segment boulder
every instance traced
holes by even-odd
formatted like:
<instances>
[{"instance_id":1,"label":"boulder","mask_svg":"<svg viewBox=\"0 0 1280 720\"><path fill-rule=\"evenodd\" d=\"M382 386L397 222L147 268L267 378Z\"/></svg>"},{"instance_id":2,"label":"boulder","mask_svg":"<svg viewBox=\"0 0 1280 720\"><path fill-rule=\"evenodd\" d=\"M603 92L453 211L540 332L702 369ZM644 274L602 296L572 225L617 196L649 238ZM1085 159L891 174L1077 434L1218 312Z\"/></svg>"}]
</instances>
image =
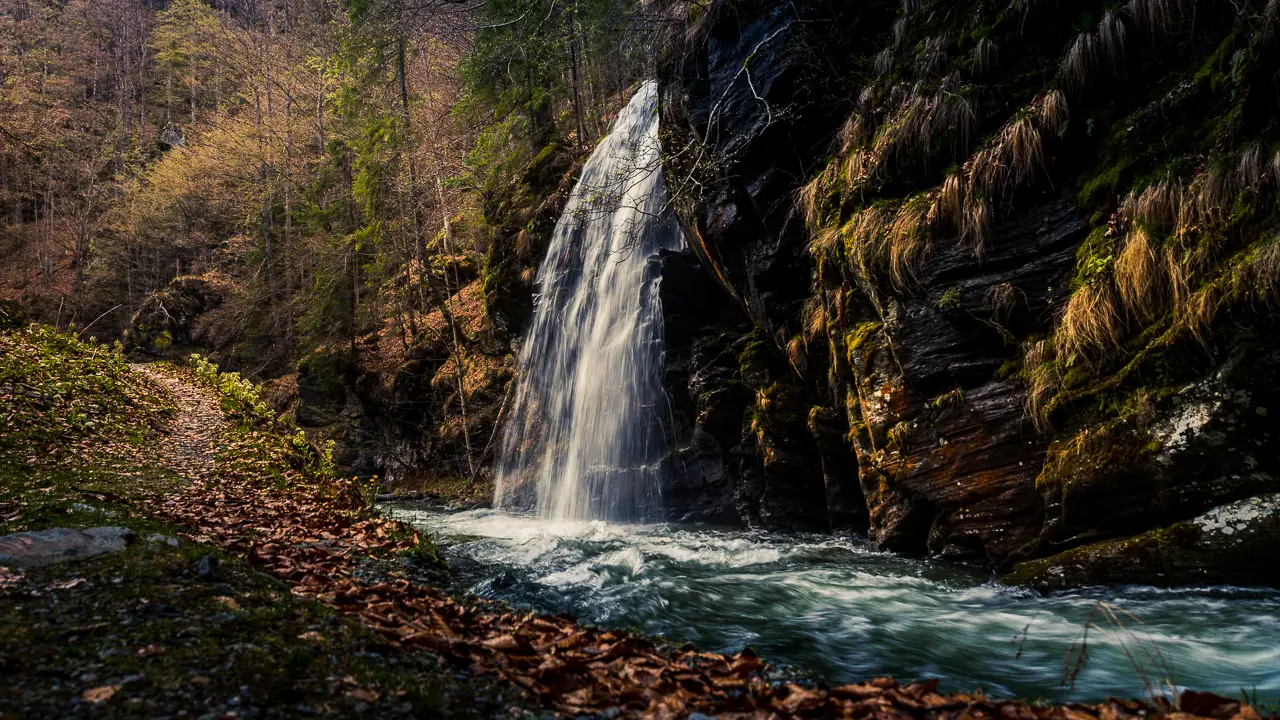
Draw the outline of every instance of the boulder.
<instances>
[{"instance_id":1,"label":"boulder","mask_svg":"<svg viewBox=\"0 0 1280 720\"><path fill-rule=\"evenodd\" d=\"M0 537L0 566L17 567L36 567L77 560L125 550L134 535L132 531L121 527L110 526L84 529L54 528L41 531L15 533Z\"/></svg>"}]
</instances>

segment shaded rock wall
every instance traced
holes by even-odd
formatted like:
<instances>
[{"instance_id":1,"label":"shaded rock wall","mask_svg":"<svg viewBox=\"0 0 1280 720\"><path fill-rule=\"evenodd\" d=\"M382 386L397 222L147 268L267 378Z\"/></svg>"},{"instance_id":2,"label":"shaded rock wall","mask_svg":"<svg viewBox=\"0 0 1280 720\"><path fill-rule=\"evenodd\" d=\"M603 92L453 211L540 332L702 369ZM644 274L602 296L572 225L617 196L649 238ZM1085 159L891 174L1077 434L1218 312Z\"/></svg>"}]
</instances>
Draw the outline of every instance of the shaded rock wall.
<instances>
[{"instance_id":1,"label":"shaded rock wall","mask_svg":"<svg viewBox=\"0 0 1280 720\"><path fill-rule=\"evenodd\" d=\"M705 270L699 279L681 265L679 286L719 286L740 312L736 322L710 312L696 340L672 346L671 387L682 449L705 482L682 485L675 508L730 507L743 522L776 527L862 527L882 547L999 566L1174 527L1219 506L1280 490L1280 461L1256 450L1272 440L1268 412L1280 359L1271 320L1280 274L1280 176L1257 170L1259 159L1280 160L1274 114L1280 95L1266 79L1280 69L1280 17L1265 2L1161 4L1130 4L809 2L716 2L663 58L664 138L669 185L693 253ZM1259 582L1238 563L1208 571L1223 555L1165 543L1171 551L1125 567L1129 580ZM1069 574L1075 584L1117 575L1086 570ZM1200 574L1169 570L1183 551ZM1265 542L1233 549L1256 560ZM681 306L679 324L697 326Z\"/></svg>"}]
</instances>

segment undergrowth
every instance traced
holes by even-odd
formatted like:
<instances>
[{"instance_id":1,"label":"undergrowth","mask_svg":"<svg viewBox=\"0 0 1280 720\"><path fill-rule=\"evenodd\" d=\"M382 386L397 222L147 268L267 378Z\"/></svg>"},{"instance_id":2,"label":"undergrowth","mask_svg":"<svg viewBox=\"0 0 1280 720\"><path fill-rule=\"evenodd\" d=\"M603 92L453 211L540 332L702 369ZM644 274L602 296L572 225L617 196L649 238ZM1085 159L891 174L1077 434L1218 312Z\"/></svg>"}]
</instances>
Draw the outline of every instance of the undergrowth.
<instances>
[{"instance_id":1,"label":"undergrowth","mask_svg":"<svg viewBox=\"0 0 1280 720\"><path fill-rule=\"evenodd\" d=\"M103 442L119 440L140 441L156 430L172 412L171 402L129 368L118 344L106 345L91 339L83 342L76 335L44 325L34 324L0 330L0 446L0 453L27 453L34 459L49 460L83 451L86 441Z\"/></svg>"}]
</instances>

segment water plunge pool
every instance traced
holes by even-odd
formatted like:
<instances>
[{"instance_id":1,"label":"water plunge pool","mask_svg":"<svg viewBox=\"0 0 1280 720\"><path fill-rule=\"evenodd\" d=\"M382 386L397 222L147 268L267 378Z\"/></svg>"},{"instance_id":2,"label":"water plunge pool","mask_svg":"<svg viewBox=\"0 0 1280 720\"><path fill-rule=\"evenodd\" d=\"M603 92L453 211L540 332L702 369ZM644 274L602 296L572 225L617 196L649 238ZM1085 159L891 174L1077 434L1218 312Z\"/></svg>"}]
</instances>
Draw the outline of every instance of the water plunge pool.
<instances>
[{"instance_id":1,"label":"water plunge pool","mask_svg":"<svg viewBox=\"0 0 1280 720\"><path fill-rule=\"evenodd\" d=\"M1107 696L1142 697L1147 692L1122 643L1156 682L1162 673L1145 659L1152 646L1160 652L1176 684L1236 697L1244 690L1263 700L1280 695L1280 592L1232 588L1166 589L1131 587L1086 590L1044 596L994 583L985 573L873 551L857 538L784 535L679 526L543 521L532 516L484 510L451 514L391 505L391 514L426 530L443 546L460 590L546 612L571 614L592 625L633 628L712 651L735 652L750 644L768 660L813 671L832 684L890 674L902 681L938 676L945 691L983 689L993 695L1052 700L1102 700ZM1065 659L1099 600L1130 614L1124 631L1095 616L1104 630L1089 633L1088 665L1077 675L1074 692L1061 686Z\"/></svg>"}]
</instances>

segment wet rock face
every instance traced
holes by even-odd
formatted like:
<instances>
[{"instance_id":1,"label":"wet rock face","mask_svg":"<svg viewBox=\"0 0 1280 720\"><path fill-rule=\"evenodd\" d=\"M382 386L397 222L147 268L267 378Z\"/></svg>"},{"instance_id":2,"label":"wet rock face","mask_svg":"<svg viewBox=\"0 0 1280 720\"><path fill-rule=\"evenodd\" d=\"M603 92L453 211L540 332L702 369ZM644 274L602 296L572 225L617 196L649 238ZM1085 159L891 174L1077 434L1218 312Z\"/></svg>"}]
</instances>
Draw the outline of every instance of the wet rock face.
<instances>
[{"instance_id":1,"label":"wet rock face","mask_svg":"<svg viewBox=\"0 0 1280 720\"><path fill-rule=\"evenodd\" d=\"M744 307L755 324L772 329L786 324L807 294L810 268L805 227L793 211L790 197L828 153L832 136L843 120L838 97L825 86L841 57L826 35L838 31L847 39L862 25L862 13L825 0L804 0L785 4L760 2L714 3L700 27L700 40L680 50L663 68L663 128L670 133L664 147L670 162L668 181L691 246L717 279ZM706 147L687 154L694 137L706 139Z\"/></svg>"},{"instance_id":2,"label":"wet rock face","mask_svg":"<svg viewBox=\"0 0 1280 720\"><path fill-rule=\"evenodd\" d=\"M870 511L870 538L887 549L928 553L971 562L999 560L1038 536L1042 523L1042 501L1034 488L1047 444L1025 417L1025 385L1016 379L997 379L1001 366L1015 360L1018 351L1003 338L1046 327L1056 305L1064 298L1082 228L1069 198L1050 194L1028 211L1003 223L981 261L959 243L940 243L933 259L920 272L921 291L897 302L878 329L866 332L843 374L854 395L853 418L866 428L855 435L862 485ZM999 292L1002 304L991 300Z\"/></svg>"},{"instance_id":3,"label":"wet rock face","mask_svg":"<svg viewBox=\"0 0 1280 720\"><path fill-rule=\"evenodd\" d=\"M675 450L668 459L663 498L667 519L786 529L826 530L830 528L821 455L806 425L809 404L776 349L752 330L738 307L690 253L664 253L661 257L659 292L664 311L665 357L664 385L670 400L670 428ZM851 507L860 507L860 498L846 500Z\"/></svg>"},{"instance_id":4,"label":"wet rock face","mask_svg":"<svg viewBox=\"0 0 1280 720\"><path fill-rule=\"evenodd\" d=\"M872 152L903 93L917 92L898 75L932 83L929 69L899 67L870 80L873 52L906 26L907 37L951 37L947 18L928 9L897 26L900 3L841 3L805 0L795 3L715 2L663 63L663 137L669 185L691 249L706 271L701 283L723 287L750 327L699 318L699 305L681 307L668 317L682 339L671 352L668 380L682 450L674 457L701 474L670 495L678 508L732 506L744 522L773 526L863 529L883 548L999 567L1079 549L1077 565L1118 541L1158 550L1124 553L1100 577L1124 577L1126 564L1149 564L1170 578L1180 557L1193 565L1222 559L1199 546L1171 544L1182 524L1216 507L1280 491L1280 459L1262 450L1275 444L1272 416L1280 399L1280 361L1269 311L1223 310L1208 339L1138 339L1143 320L1125 315L1120 343L1103 357L1054 357L1034 369L1023 366L1030 349L1051 346L1075 289L1117 279L1085 272L1091 263L1107 267L1122 239L1106 221L1131 181L1132 146L1156 158L1195 142L1197 113L1167 111L1191 84L1161 88L1174 59L1145 61L1151 87L1106 100L1114 109L1100 112L1099 97L1070 97L1072 120L1045 140L1044 177L1001 199L981 254L942 225L932 227L927 254L903 259L910 281L850 261L860 230L844 224L878 201L897 208L941 190L947 158L886 171L882 187L849 180L855 148ZM952 76L999 101L980 105L982 132L993 131L1044 90L999 83L951 63ZM1058 52L1066 7L1032 17L1006 40L1026 44L1029 67ZM811 178L830 178L812 184L816 221L838 239L822 269L809 260L810 233L798 216L796 194ZM835 149L832 142L862 88L847 87L854 77L868 85L863 140ZM1029 375L1048 367L1056 384L1035 399L1049 427L1034 427L1027 409ZM1127 103L1160 123L1120 122ZM906 246L865 249L884 265ZM1237 548L1268 547L1263 519L1259 534ZM1222 579L1254 577L1227 562ZM848 161L818 175L830 157ZM1006 62L1001 73L1029 69ZM736 374L724 354L739 358Z\"/></svg>"},{"instance_id":5,"label":"wet rock face","mask_svg":"<svg viewBox=\"0 0 1280 720\"><path fill-rule=\"evenodd\" d=\"M1071 462L1055 475L1040 481L1047 511L1040 551L1049 552L1108 538L1130 536L1152 529L1171 525L1221 505L1280 490L1280 463L1272 450L1278 438L1270 411L1280 402L1280 355L1267 339L1269 333L1240 328L1223 345L1219 362L1202 379L1169 388L1166 399L1154 401L1148 417L1099 428L1085 428L1100 438L1071 457Z\"/></svg>"},{"instance_id":6,"label":"wet rock face","mask_svg":"<svg viewBox=\"0 0 1280 720\"><path fill-rule=\"evenodd\" d=\"M1226 583L1249 586L1275 586L1280 584L1280 573L1274 559L1280 551L1280 492L1251 497L1214 508L1190 520L1128 538L1092 544L1043 559L1019 563L1006 578L1006 582L1032 585L1044 591L1084 585L1137 583L1164 586L1188 584Z\"/></svg>"}]
</instances>

